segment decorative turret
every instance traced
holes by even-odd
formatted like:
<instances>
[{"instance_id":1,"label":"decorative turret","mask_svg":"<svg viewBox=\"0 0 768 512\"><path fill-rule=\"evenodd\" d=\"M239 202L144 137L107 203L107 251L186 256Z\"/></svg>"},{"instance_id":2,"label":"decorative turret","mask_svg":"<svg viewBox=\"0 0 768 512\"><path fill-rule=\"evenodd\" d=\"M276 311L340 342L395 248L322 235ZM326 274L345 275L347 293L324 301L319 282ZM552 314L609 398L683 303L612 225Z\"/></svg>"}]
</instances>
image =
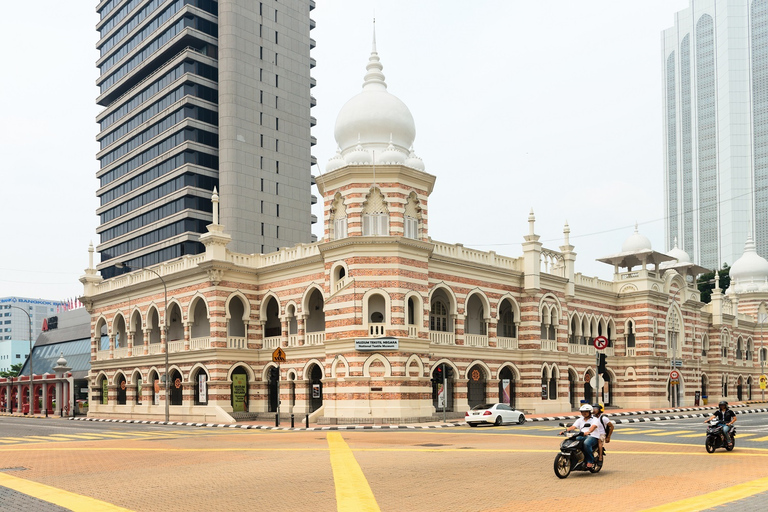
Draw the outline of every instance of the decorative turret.
<instances>
[{"instance_id":1,"label":"decorative turret","mask_svg":"<svg viewBox=\"0 0 768 512\"><path fill-rule=\"evenodd\" d=\"M89 254L89 259L88 266L85 270L85 274L78 280L83 284L84 290L84 294L81 300L87 311L91 312L91 303L87 298L95 293L95 286L104 280L98 273L94 266L94 247L92 242L90 242L88 250Z\"/></svg>"},{"instance_id":2,"label":"decorative turret","mask_svg":"<svg viewBox=\"0 0 768 512\"><path fill-rule=\"evenodd\" d=\"M534 292L540 289L541 255L542 243L539 242L539 235L535 235L535 215L532 207L528 216L529 234L524 237L525 241L522 245L523 251L525 278L524 276L525 290L528 292Z\"/></svg>"},{"instance_id":3,"label":"decorative turret","mask_svg":"<svg viewBox=\"0 0 768 512\"><path fill-rule=\"evenodd\" d=\"M231 241L231 235L224 233L224 228L219 222L219 196L215 187L214 188L211 198L213 204L212 207L213 216L212 223L207 226L208 233L201 235L200 241L205 247L206 260L226 260L226 247Z\"/></svg>"}]
</instances>

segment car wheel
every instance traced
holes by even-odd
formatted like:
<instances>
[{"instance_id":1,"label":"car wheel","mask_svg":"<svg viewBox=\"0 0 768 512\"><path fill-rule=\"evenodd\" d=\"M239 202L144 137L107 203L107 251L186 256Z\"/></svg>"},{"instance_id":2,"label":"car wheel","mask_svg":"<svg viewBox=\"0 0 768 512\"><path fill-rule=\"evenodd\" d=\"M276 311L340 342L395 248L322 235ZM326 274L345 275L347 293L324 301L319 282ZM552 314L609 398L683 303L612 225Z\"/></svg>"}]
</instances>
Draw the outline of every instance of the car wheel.
<instances>
[{"instance_id":1,"label":"car wheel","mask_svg":"<svg viewBox=\"0 0 768 512\"><path fill-rule=\"evenodd\" d=\"M502 424L502 419L501 415L498 415L495 420L494 423L495 426L501 426Z\"/></svg>"},{"instance_id":2,"label":"car wheel","mask_svg":"<svg viewBox=\"0 0 768 512\"><path fill-rule=\"evenodd\" d=\"M567 478L571 471L571 464L570 457L566 456L562 454L558 454L555 458L554 463L554 471L557 477L561 479Z\"/></svg>"},{"instance_id":3,"label":"car wheel","mask_svg":"<svg viewBox=\"0 0 768 512\"><path fill-rule=\"evenodd\" d=\"M519 418L518 419L518 424L521 425L525 423L526 422L526 418L525 418L524 414L520 414Z\"/></svg>"},{"instance_id":4,"label":"car wheel","mask_svg":"<svg viewBox=\"0 0 768 512\"><path fill-rule=\"evenodd\" d=\"M475 427L479 426L478 425L477 423L468 423L469 426L474 428Z\"/></svg>"},{"instance_id":5,"label":"car wheel","mask_svg":"<svg viewBox=\"0 0 768 512\"><path fill-rule=\"evenodd\" d=\"M706 451L711 454L715 452L715 444L714 439L710 438L712 437L707 437L705 444Z\"/></svg>"}]
</instances>

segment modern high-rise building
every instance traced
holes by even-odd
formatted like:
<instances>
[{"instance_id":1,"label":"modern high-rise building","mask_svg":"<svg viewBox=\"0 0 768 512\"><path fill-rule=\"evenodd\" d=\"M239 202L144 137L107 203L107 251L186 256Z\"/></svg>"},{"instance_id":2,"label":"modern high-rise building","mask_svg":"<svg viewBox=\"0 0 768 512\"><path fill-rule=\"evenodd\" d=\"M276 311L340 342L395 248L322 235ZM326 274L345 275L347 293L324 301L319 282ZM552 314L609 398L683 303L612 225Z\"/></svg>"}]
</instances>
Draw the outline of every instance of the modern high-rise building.
<instances>
[{"instance_id":1,"label":"modern high-rise building","mask_svg":"<svg viewBox=\"0 0 768 512\"><path fill-rule=\"evenodd\" d=\"M13 296L0 297L0 340L21 340L28 342L30 338L34 339L43 331L43 320L56 315L61 310L65 309L66 303L61 301Z\"/></svg>"},{"instance_id":2,"label":"modern high-rise building","mask_svg":"<svg viewBox=\"0 0 768 512\"><path fill-rule=\"evenodd\" d=\"M675 241L701 265L711 268L733 263L742 254L748 234L753 236L760 254L768 254L768 0L691 0L688 8L675 14L674 26L662 32L663 119L665 183L666 245L671 249Z\"/></svg>"},{"instance_id":3,"label":"modern high-rise building","mask_svg":"<svg viewBox=\"0 0 768 512\"><path fill-rule=\"evenodd\" d=\"M98 160L99 234L100 272L105 279L117 274L116 262L141 267L204 250L198 239L212 221L211 194L215 186L220 196L221 219L232 235L232 249L246 253L263 253L312 240L311 187L312 144L311 127L315 124L309 110L316 103L309 90L315 85L309 71L315 64L309 53L315 44L309 34L315 23L309 18L315 0L102 0L97 6L100 56L97 103L105 108L96 118L100 126Z\"/></svg>"}]
</instances>

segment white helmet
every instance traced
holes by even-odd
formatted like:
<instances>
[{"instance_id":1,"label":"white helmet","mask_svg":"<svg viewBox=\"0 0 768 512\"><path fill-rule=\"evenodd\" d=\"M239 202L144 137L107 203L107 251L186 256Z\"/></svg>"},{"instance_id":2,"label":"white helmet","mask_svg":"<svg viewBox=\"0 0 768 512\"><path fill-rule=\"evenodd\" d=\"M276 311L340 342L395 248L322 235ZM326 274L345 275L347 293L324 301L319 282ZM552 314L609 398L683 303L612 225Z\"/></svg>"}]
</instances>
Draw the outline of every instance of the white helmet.
<instances>
[{"instance_id":1,"label":"white helmet","mask_svg":"<svg viewBox=\"0 0 768 512\"><path fill-rule=\"evenodd\" d=\"M593 412L593 407L589 404L585 404L581 406L579 410L581 412Z\"/></svg>"}]
</instances>

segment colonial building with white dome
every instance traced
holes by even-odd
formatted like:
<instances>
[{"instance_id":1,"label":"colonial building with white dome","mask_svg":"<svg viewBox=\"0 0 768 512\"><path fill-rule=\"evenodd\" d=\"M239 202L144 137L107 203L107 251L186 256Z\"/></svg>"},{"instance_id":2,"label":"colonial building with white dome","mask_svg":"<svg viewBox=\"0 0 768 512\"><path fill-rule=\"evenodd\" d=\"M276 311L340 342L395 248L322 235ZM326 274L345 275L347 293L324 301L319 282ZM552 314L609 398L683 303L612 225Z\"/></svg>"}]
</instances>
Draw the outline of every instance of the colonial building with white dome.
<instances>
[{"instance_id":1,"label":"colonial building with white dome","mask_svg":"<svg viewBox=\"0 0 768 512\"><path fill-rule=\"evenodd\" d=\"M599 260L615 267L612 281L576 273L576 254L566 222L560 247L544 248L536 231L534 212L520 222L523 241L522 255L506 256L431 240L428 229L428 203L437 179L414 152L415 122L407 106L388 91L375 42L361 92L343 106L334 127L338 150L316 181L324 202L324 239L266 254L237 254L228 250L227 226L218 223L218 195L213 196L213 222L201 239L206 251L105 280L95 272L92 255L84 277L84 302L92 316L91 416L157 419L164 416L167 392L171 420L231 421L260 414L309 415L314 423L406 422L439 416L444 406L454 417L476 404L500 401L530 413L572 411L582 399L622 407L659 407L694 404L697 393L713 399L745 400L755 396L762 357L762 315L768 302L768 262L756 254L752 243L730 271L734 284L725 295L717 285L710 304L702 304L694 278L705 271L677 247L670 254L658 253L636 228L617 252ZM607 371L596 380L595 337L606 337ZM272 362L276 348L284 350L285 362ZM669 382L673 366L681 373L677 386ZM443 371L447 377L447 389L433 379Z\"/></svg>"}]
</instances>

